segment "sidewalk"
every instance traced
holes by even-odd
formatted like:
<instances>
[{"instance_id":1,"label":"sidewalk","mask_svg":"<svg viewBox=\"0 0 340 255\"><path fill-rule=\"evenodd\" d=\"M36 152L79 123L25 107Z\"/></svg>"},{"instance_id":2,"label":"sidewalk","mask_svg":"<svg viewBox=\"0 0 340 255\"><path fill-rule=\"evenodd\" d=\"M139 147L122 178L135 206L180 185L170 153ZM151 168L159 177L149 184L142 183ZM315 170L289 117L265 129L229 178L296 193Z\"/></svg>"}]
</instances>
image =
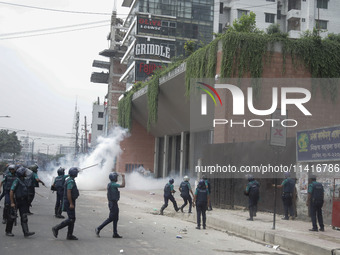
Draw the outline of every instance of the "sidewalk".
<instances>
[{"instance_id":1,"label":"sidewalk","mask_svg":"<svg viewBox=\"0 0 340 255\"><path fill-rule=\"evenodd\" d=\"M325 232L310 232L309 230L312 226L311 222L306 222L298 220L290 221L281 220L282 215L276 215L276 229L272 230L273 224L273 213L258 212L253 222L245 220L249 217L248 211L242 210L230 210L213 208L213 211L207 211L207 227L214 228L247 238L256 241L263 242L264 244L277 245L287 250L295 253L313 255L335 255L340 254L340 231L334 230L328 225L325 226ZM130 204L136 207L141 208L153 214L159 214L159 210L163 203L163 190L157 190L143 191L125 190L121 192L121 198L120 203ZM169 200L169 205L164 211L164 215L170 217L177 217L190 222L196 223L196 212L194 207L192 214L188 214L188 204L184 209L185 214L180 212L176 213L173 208L172 204ZM177 191L175 198L179 206L183 205L183 201ZM333 251L331 250L339 248Z\"/></svg>"}]
</instances>

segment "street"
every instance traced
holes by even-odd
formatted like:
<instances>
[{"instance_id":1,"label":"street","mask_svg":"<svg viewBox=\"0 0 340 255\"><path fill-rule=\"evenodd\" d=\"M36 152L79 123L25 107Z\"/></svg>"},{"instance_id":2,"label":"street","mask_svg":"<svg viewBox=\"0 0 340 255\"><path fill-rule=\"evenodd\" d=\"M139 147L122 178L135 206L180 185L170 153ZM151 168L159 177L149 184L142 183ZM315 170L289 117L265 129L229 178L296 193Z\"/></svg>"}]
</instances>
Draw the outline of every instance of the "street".
<instances>
[{"instance_id":1,"label":"street","mask_svg":"<svg viewBox=\"0 0 340 255\"><path fill-rule=\"evenodd\" d=\"M34 215L29 216L29 230L37 233L33 237L24 238L18 218L18 225L13 230L14 237L5 237L5 225L1 224L0 254L24 254L31 255L42 254L46 255L65 254L80 254L85 255L95 254L99 255L118 254L140 255L145 254L172 254L176 255L189 254L292 254L268 248L263 244L257 243L220 231L209 228L199 230L195 229L196 225L173 217L166 216L170 212L174 212L171 203L165 211L165 217L158 215L158 211L143 207L143 201L136 201L125 194L136 192L122 189L120 203L120 218L118 224L118 231L123 239L112 239L112 223L102 230L99 238L95 236L94 228L103 222L108 216L108 211L105 191L81 191L76 207L76 221L74 234L78 237L79 241L66 241L67 228L60 230L58 239L53 238L51 227L63 221L54 217L54 209L55 195L45 187L41 187L36 190L38 193L33 203L32 211ZM157 208L163 203L160 200ZM183 238L177 238L178 234Z\"/></svg>"}]
</instances>

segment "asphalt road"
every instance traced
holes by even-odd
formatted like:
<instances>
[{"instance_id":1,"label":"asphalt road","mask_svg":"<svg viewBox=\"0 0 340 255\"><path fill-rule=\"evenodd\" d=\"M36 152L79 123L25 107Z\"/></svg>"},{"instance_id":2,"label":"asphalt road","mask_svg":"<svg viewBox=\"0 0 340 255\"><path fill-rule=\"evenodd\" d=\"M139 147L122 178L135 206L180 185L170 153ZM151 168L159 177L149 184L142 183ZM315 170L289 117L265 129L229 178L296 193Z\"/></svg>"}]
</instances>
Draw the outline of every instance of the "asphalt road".
<instances>
[{"instance_id":1,"label":"asphalt road","mask_svg":"<svg viewBox=\"0 0 340 255\"><path fill-rule=\"evenodd\" d=\"M73 254L92 255L113 255L120 254L137 255L163 254L161 255L215 254L291 254L269 248L262 244L257 243L213 229L195 230L195 224L171 217L158 215L149 210L141 208L142 201L135 201L140 206L134 206L134 202L124 195L124 190L121 191L120 212L120 219L118 223L118 231L123 239L112 239L112 223L102 230L99 238L95 236L94 228L102 223L108 216L108 212L105 191L81 191L77 201L76 214L77 218L74 233L79 239L78 241L66 241L67 228L60 230L58 238L54 238L51 231L51 227L62 221L54 217L54 208L55 196L47 188L39 187L31 211L35 214L28 217L30 231L36 231L35 235L24 239L20 224L13 229L14 237L5 237L5 225L0 224L0 255L8 255L53 255L69 255ZM173 210L170 203L167 211ZM178 234L183 238L177 238Z\"/></svg>"}]
</instances>

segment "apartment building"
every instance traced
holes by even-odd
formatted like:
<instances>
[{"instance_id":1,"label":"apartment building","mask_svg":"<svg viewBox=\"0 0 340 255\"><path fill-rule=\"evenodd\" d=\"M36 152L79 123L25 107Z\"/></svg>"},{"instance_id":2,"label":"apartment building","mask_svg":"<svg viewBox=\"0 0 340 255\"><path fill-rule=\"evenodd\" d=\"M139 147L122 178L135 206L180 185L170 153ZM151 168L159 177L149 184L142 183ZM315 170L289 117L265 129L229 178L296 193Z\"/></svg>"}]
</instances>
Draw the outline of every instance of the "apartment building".
<instances>
[{"instance_id":1,"label":"apartment building","mask_svg":"<svg viewBox=\"0 0 340 255\"><path fill-rule=\"evenodd\" d=\"M122 46L128 46L128 48L120 63L127 65L127 69L120 79L119 82L126 82L127 89L133 85L136 81L144 81L147 77L151 76L154 70L170 63L173 58L185 54L184 47L185 42L191 40L197 43L209 43L213 38L213 32L214 4L213 0L191 0L181 1L159 0L124 0L122 6L130 8L129 15L125 21L124 25L128 30L122 42Z\"/></svg>"},{"instance_id":2,"label":"apartment building","mask_svg":"<svg viewBox=\"0 0 340 255\"><path fill-rule=\"evenodd\" d=\"M340 1L332 0L225 0L221 1L215 1L214 32L217 33L221 33L231 25L235 19L240 18L243 14L247 14L252 11L256 14L256 23L258 28L264 30L270 25L274 23L279 24L282 31L288 33L290 38L299 38L302 32L308 30L312 31L314 27L320 29L320 35L324 37L329 33L340 33L340 17L338 13L340 9Z\"/></svg>"}]
</instances>

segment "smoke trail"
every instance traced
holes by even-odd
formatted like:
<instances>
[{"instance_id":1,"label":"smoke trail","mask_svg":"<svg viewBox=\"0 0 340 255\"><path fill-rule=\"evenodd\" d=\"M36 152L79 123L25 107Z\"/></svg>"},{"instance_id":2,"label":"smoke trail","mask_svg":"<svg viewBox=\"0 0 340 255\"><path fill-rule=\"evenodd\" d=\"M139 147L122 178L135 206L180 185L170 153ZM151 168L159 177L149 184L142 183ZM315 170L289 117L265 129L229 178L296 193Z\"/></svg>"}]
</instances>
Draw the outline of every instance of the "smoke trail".
<instances>
[{"instance_id":1,"label":"smoke trail","mask_svg":"<svg viewBox=\"0 0 340 255\"><path fill-rule=\"evenodd\" d=\"M57 176L57 170L60 166L66 169L65 174L67 174L69 168L74 167L85 168L92 165L97 164L96 166L83 170L76 179L78 188L82 190L92 190L105 189L109 180L108 177L115 163L115 159L121 152L120 143L127 135L127 130L123 129L119 127L115 127L108 137L98 137L98 144L94 151L90 154L81 156L75 160L69 155L59 161L61 166L51 165L47 169L54 169L51 171L40 171L38 176L48 184L51 185L53 177Z\"/></svg>"}]
</instances>

